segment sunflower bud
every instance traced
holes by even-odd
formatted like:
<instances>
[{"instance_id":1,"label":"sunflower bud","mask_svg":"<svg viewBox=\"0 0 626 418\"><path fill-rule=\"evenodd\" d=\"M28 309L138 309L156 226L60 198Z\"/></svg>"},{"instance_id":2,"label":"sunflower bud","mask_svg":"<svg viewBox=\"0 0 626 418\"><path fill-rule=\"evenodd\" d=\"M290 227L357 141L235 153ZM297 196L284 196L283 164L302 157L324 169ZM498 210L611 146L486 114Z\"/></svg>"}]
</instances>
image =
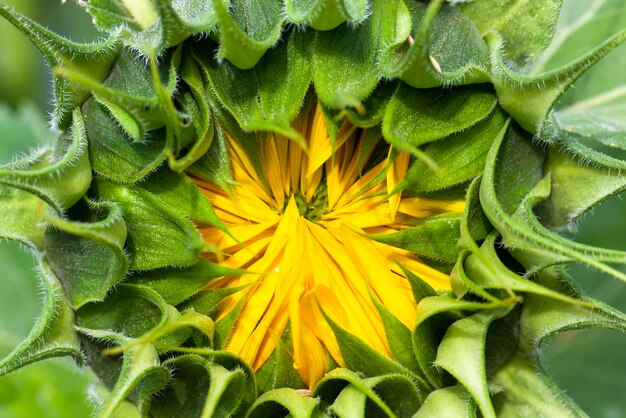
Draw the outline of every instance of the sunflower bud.
<instances>
[{"instance_id":1,"label":"sunflower bud","mask_svg":"<svg viewBox=\"0 0 626 418\"><path fill-rule=\"evenodd\" d=\"M89 0L81 3L109 38L100 44L73 44L2 5L0 12L40 49L53 71L57 104L53 122L63 131L54 147L0 169L0 235L26 243L37 255L45 296L42 314L29 337L0 363L0 375L45 358L65 355L90 366L101 379L99 417L124 416L128 411L154 417L378 416L401 417L497 416L575 416L580 410L542 373L537 355L544 337L588 326L626 329L626 316L580 293L561 265L577 262L626 280L611 264L626 263L625 253L579 244L556 232L599 202L625 188L624 160L597 150L597 144L624 140L593 121L594 98L564 109L556 104L579 76L626 39L626 30L614 31L592 51L576 53L561 67L550 44L561 3L498 1L452 2L374 1L117 1ZM571 190L590 189L584 200Z\"/></svg>"}]
</instances>

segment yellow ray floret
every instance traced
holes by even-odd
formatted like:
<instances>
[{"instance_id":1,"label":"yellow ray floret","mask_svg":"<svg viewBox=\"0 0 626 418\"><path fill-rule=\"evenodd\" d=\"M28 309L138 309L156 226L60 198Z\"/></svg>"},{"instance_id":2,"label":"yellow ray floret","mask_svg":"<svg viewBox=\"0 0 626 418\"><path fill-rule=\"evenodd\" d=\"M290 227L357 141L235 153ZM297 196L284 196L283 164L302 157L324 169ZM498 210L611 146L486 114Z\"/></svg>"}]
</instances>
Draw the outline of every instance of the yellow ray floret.
<instances>
[{"instance_id":1,"label":"yellow ray floret","mask_svg":"<svg viewBox=\"0 0 626 418\"><path fill-rule=\"evenodd\" d=\"M416 322L416 307L409 284L399 264L414 272L436 289L450 289L449 276L423 263L411 252L370 240L366 235L396 232L410 227L412 221L445 212L461 212L464 202L430 200L391 193L409 169L409 154L364 148L363 131L345 122L332 144L322 111L318 106L296 125L308 142L308 155L298 144L276 134L268 134L255 151L261 158L261 172L257 172L245 150L236 138L228 137L235 188L230 194L213 184L197 181L232 236L213 227L201 227L204 239L217 247L223 255L219 261L225 266L247 270L249 274L217 278L208 283L207 290L245 286L244 290L224 300L220 308L219 319L235 309L241 310L224 349L240 355L256 369L260 368L275 349L276 339L290 325L294 366L310 388L321 378L331 364L345 365L333 331L325 316L381 353L389 355L384 326L372 298L376 299L410 329Z\"/></svg>"}]
</instances>

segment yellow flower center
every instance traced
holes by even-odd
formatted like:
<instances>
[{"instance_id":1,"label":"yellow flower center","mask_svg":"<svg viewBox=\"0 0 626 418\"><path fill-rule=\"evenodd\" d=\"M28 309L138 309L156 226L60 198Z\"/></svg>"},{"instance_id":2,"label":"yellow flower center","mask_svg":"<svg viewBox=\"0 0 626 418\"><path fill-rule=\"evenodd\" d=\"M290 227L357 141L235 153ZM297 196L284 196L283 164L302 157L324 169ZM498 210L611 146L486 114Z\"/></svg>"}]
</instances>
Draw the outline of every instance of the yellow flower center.
<instances>
[{"instance_id":1,"label":"yellow flower center","mask_svg":"<svg viewBox=\"0 0 626 418\"><path fill-rule=\"evenodd\" d=\"M341 327L385 355L389 354L384 326L372 298L376 299L411 330L416 320L416 306L409 283L399 265L412 271L436 289L450 289L449 276L420 261L412 252L374 241L368 235L396 232L411 227L412 221L444 212L461 212L463 202L440 201L390 194L408 169L410 155L401 151L392 162L392 153L381 141L365 139L369 133L344 122L333 147L321 109L317 107L294 125L307 140L308 153L293 141L271 132L258 146L261 167L256 166L236 138L229 137L230 155L235 186L230 193L211 183L196 180L227 227L232 237L213 227L200 228L205 241L217 247L224 254L213 258L225 266L245 270L250 274L218 278L209 282L206 289L244 287L242 291L226 298L220 308L219 319L236 309L241 311L224 349L240 355L256 369L261 367L276 347L276 339L290 326L294 366L306 384L311 388L333 364L345 365L334 334L324 314Z\"/></svg>"}]
</instances>

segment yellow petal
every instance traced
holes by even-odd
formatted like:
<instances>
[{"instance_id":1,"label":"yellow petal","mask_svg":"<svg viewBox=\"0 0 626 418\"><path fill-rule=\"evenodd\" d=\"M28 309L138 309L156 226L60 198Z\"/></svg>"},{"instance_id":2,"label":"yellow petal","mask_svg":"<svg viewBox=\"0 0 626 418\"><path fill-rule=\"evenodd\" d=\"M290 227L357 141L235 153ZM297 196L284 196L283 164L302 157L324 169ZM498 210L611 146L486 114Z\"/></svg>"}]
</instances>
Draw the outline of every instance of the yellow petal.
<instances>
[{"instance_id":1,"label":"yellow petal","mask_svg":"<svg viewBox=\"0 0 626 418\"><path fill-rule=\"evenodd\" d=\"M392 219L395 219L396 213L400 205L402 196L402 190L392 195L391 194L395 189L398 184L405 176L408 170L410 158L410 153L406 152L400 152L387 170L387 193L390 195L389 200L390 215ZM390 148L390 155L392 150L391 148Z\"/></svg>"},{"instance_id":2,"label":"yellow petal","mask_svg":"<svg viewBox=\"0 0 626 418\"><path fill-rule=\"evenodd\" d=\"M407 327L412 328L416 320L416 306L409 283L400 264L437 289L450 289L449 276L426 264L411 252L371 240L366 234L386 234L411 228L415 220L446 212L462 212L463 202L406 197L400 193L389 196L408 171L409 154L401 152L391 164L385 157L376 157L381 147L370 147L365 154L379 159L367 162L369 169L364 172L365 160L361 159L364 133L345 121L338 134L336 144L332 145L321 108L317 106L307 115L303 115L291 124L308 139L308 155L298 143L271 132L257 144L261 163L260 172L235 138L228 137L234 185L228 192L201 180L196 181L229 231L230 236L212 226L200 225L200 234L222 255L206 254L208 258L224 266L247 270L246 274L215 278L206 285L205 289L246 288L220 302L217 321L236 308L241 309L224 349L241 355L256 371L268 360L285 328L290 324L294 367L310 389L324 375L329 364L345 365L339 345L327 318L384 355L390 355L385 329L373 299L382 304ZM326 197L327 207L320 220L307 220L300 215L295 196L304 198L299 204L305 204L315 198L316 209L323 206L319 203Z\"/></svg>"},{"instance_id":3,"label":"yellow petal","mask_svg":"<svg viewBox=\"0 0 626 418\"><path fill-rule=\"evenodd\" d=\"M266 139L261 142L260 151L263 171L268 182L273 196L275 200L277 209L281 210L284 206L285 199L284 178L284 167L285 155L279 155L279 152L276 139L273 133L270 133Z\"/></svg>"},{"instance_id":4,"label":"yellow petal","mask_svg":"<svg viewBox=\"0 0 626 418\"><path fill-rule=\"evenodd\" d=\"M412 297L410 286L406 279L392 272L389 268L387 259L376 247L372 241L360 234L362 232L344 225L342 229L346 249L363 277L367 279L367 283L378 297L383 305L411 330L415 321L415 311L416 305Z\"/></svg>"}]
</instances>

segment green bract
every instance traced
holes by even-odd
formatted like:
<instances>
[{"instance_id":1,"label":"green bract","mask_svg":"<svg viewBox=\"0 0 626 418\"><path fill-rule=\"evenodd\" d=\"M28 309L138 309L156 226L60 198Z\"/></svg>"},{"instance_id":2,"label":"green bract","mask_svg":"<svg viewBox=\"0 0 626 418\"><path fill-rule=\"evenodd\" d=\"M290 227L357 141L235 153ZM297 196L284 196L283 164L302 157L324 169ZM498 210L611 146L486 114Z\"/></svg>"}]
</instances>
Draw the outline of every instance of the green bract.
<instances>
[{"instance_id":1,"label":"green bract","mask_svg":"<svg viewBox=\"0 0 626 418\"><path fill-rule=\"evenodd\" d=\"M542 340L561 331L591 327L626 329L626 315L580 293L562 266L578 262L626 281L626 275L612 266L626 263L626 253L579 244L558 234L596 204L626 189L626 161L616 152L626 149L625 51L626 9L622 0L597 1L581 14L576 2L492 0L458 2L402 0L89 0L81 2L107 40L87 46L66 40L0 4L0 13L36 45L53 70L56 105L53 122L62 131L53 146L0 168L0 236L24 242L37 256L45 297L41 314L27 339L0 363L0 375L45 358L67 356L91 367L102 380L100 417L318 417L585 416L542 371L538 359ZM231 188L232 182L225 132L239 139L258 166L256 143L274 131L303 144L304 138L291 125L304 105L316 97L323 106L333 141L344 118L396 148L414 154L409 171L396 188L410 195L466 198L464 214L433 217L411 229L375 239L412 251L451 276L453 292L437 293L413 273L407 272L418 307L418 325L410 331L382 306L377 306L386 329L392 358L387 358L330 321L347 366L330 371L308 395L293 365L288 334L257 373L239 357L222 350L238 310L215 322L215 305L237 289L201 290L210 278L237 273L201 258L212 247L202 239L195 225L206 224L226 230L210 204L185 173Z\"/></svg>"}]
</instances>

